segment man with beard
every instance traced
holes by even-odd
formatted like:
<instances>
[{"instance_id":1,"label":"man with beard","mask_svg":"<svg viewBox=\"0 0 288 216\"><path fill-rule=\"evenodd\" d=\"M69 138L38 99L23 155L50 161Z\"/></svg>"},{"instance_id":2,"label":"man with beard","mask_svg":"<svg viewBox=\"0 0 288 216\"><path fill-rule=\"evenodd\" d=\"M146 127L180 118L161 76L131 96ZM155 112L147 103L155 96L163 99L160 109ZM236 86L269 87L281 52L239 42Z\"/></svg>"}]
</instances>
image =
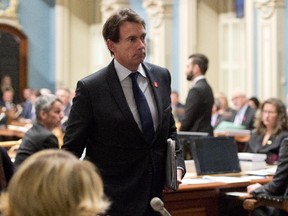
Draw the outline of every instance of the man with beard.
<instances>
[{"instance_id":1,"label":"man with beard","mask_svg":"<svg viewBox=\"0 0 288 216\"><path fill-rule=\"evenodd\" d=\"M62 148L72 152L79 157L86 147L86 158L94 163L99 169L104 185L105 192L112 204L106 215L115 216L155 216L159 214L150 207L150 202L153 197L162 197L165 181L165 172L167 145L167 138L175 139L176 129L172 113L170 96L171 90L171 79L169 70L143 61L146 55L146 37L145 22L140 16L130 9L123 9L112 15L104 24L102 33L113 59L109 65L90 75L78 81L76 93L70 113L64 140L64 144ZM180 184L185 171L185 167L181 150L177 144L176 150L178 183Z\"/></svg>"},{"instance_id":2,"label":"man with beard","mask_svg":"<svg viewBox=\"0 0 288 216\"><path fill-rule=\"evenodd\" d=\"M211 113L214 100L213 92L210 86L207 82L205 76L208 66L209 60L205 55L201 54L191 54L188 59L186 68L187 80L189 81L193 81L193 86L190 90L187 97L185 107L185 113L181 123L180 131L204 132L208 132L210 136L213 135L213 128L211 125Z\"/></svg>"}]
</instances>

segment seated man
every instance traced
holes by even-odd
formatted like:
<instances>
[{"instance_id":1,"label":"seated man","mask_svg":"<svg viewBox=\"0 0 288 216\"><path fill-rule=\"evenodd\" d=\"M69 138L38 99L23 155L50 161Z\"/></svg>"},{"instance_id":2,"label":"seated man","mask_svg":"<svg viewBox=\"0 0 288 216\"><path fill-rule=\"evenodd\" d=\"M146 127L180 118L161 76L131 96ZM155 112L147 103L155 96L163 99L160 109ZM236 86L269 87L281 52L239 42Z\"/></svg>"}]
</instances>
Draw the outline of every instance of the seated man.
<instances>
[{"instance_id":1,"label":"seated man","mask_svg":"<svg viewBox=\"0 0 288 216\"><path fill-rule=\"evenodd\" d=\"M248 103L246 95L242 90L238 89L237 89L233 91L232 96L232 101L235 107L236 111L232 117L231 116L231 121L235 123L234 124L238 125L242 125L245 126L245 129L249 129L250 130L254 128L254 118L256 110L249 106Z\"/></svg>"},{"instance_id":2,"label":"seated man","mask_svg":"<svg viewBox=\"0 0 288 216\"><path fill-rule=\"evenodd\" d=\"M38 97L35 103L36 119L36 123L33 124L32 128L27 131L17 152L14 164L15 164L16 168L28 157L36 152L44 149L53 148L59 148L58 140L56 136L52 132L56 127L60 126L63 115L62 104L61 100L54 95L45 95Z\"/></svg>"}]
</instances>

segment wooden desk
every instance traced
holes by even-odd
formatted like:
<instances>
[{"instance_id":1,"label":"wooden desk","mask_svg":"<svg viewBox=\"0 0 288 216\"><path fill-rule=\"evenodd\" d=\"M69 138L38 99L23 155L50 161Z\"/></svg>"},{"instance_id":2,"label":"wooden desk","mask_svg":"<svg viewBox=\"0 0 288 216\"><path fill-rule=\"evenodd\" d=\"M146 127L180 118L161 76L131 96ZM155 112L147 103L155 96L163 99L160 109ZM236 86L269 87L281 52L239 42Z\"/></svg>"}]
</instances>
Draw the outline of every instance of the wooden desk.
<instances>
[{"instance_id":1,"label":"wooden desk","mask_svg":"<svg viewBox=\"0 0 288 216\"><path fill-rule=\"evenodd\" d=\"M13 130L6 128L0 128L0 136L6 137L10 137L23 138L23 137L25 133L22 131L17 130Z\"/></svg>"},{"instance_id":2,"label":"wooden desk","mask_svg":"<svg viewBox=\"0 0 288 216\"><path fill-rule=\"evenodd\" d=\"M251 184L258 182L258 183L265 184L271 181L272 177L268 177L264 179L252 180L250 182L228 183L224 183L218 182L202 184L185 185L181 185L179 191L175 192L165 192L163 200L165 204L165 208L169 211L172 216L216 216L221 215L221 201L225 196L225 192L238 191L246 191L246 187Z\"/></svg>"}]
</instances>

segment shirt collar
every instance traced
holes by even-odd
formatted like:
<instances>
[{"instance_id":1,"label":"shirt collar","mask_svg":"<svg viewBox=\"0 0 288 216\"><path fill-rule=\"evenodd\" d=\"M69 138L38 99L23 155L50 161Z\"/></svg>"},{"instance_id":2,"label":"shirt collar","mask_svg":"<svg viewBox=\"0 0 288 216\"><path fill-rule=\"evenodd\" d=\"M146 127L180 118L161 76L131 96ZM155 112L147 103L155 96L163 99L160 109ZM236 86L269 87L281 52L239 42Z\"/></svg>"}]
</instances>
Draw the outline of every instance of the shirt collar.
<instances>
[{"instance_id":1,"label":"shirt collar","mask_svg":"<svg viewBox=\"0 0 288 216\"><path fill-rule=\"evenodd\" d=\"M119 78L120 82L127 78L130 74L131 73L133 72L131 71L122 65L115 59L114 60L114 66L117 74ZM140 64L137 70L143 77L146 77L146 74L144 69L142 65L143 64Z\"/></svg>"},{"instance_id":2,"label":"shirt collar","mask_svg":"<svg viewBox=\"0 0 288 216\"><path fill-rule=\"evenodd\" d=\"M203 75L199 75L201 76L198 76L194 79L192 83L193 83L194 86L199 80L205 79L205 76Z\"/></svg>"}]
</instances>

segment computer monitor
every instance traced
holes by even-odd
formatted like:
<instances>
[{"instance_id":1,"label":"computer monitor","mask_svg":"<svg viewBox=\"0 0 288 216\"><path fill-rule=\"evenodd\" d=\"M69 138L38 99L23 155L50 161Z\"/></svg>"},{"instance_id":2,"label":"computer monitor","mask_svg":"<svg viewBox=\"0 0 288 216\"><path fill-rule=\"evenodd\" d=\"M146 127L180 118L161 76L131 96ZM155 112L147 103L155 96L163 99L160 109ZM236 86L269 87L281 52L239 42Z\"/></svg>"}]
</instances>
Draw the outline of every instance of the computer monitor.
<instances>
[{"instance_id":1,"label":"computer monitor","mask_svg":"<svg viewBox=\"0 0 288 216\"><path fill-rule=\"evenodd\" d=\"M206 137L202 138L197 138L192 144L192 153L194 161L197 174L198 175L220 174L225 173L237 173L241 172L240 164L239 162L237 145L233 137Z\"/></svg>"},{"instance_id":2,"label":"computer monitor","mask_svg":"<svg viewBox=\"0 0 288 216\"><path fill-rule=\"evenodd\" d=\"M192 156L192 148L191 144L193 143L195 139L197 139L201 137L205 137L209 135L209 133L207 132L196 132L184 131L180 131L178 132L177 133L177 140L182 151L184 159L186 160L190 160L193 159Z\"/></svg>"}]
</instances>

